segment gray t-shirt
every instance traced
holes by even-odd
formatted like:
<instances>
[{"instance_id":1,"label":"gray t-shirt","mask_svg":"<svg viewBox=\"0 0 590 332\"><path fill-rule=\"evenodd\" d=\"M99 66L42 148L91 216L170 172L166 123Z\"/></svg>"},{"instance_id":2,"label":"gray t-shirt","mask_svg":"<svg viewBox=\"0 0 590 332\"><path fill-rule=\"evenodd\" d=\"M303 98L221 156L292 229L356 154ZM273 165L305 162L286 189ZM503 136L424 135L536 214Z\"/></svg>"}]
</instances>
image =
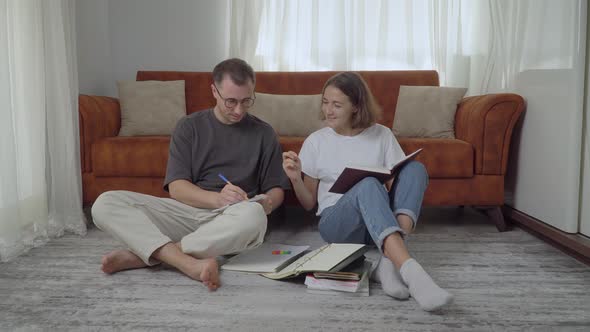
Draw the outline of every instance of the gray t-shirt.
<instances>
[{"instance_id":1,"label":"gray t-shirt","mask_svg":"<svg viewBox=\"0 0 590 332\"><path fill-rule=\"evenodd\" d=\"M276 134L270 125L249 114L238 123L231 125L222 124L215 116L212 109L192 113L178 122L171 138L167 168L164 184L164 190L168 191L168 185L175 180L185 179L205 190L219 192L227 184L217 175L222 174L234 185L238 186L248 193L249 197L266 192L275 187L286 189L290 188L290 183L282 167L282 150L277 138Z\"/></svg>"}]
</instances>

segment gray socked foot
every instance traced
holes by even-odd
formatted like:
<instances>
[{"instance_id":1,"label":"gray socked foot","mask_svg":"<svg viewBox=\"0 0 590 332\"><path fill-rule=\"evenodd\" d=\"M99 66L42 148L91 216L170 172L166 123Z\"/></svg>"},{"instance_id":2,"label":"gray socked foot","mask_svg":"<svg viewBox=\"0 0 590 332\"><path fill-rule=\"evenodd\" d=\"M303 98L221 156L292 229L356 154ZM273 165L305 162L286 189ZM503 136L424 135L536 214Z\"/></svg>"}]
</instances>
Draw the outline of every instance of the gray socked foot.
<instances>
[{"instance_id":1,"label":"gray socked foot","mask_svg":"<svg viewBox=\"0 0 590 332\"><path fill-rule=\"evenodd\" d=\"M372 276L373 280L381 283L383 291L388 295L399 300L404 300L409 299L410 293L407 287L404 283L401 276L391 261L386 256L381 256L377 266Z\"/></svg>"},{"instance_id":2,"label":"gray socked foot","mask_svg":"<svg viewBox=\"0 0 590 332\"><path fill-rule=\"evenodd\" d=\"M408 286L411 296L414 297L423 310L428 311L433 311L439 309L453 301L453 295L438 286L418 262L413 259L409 259L400 267L400 273L403 279Z\"/></svg>"}]
</instances>

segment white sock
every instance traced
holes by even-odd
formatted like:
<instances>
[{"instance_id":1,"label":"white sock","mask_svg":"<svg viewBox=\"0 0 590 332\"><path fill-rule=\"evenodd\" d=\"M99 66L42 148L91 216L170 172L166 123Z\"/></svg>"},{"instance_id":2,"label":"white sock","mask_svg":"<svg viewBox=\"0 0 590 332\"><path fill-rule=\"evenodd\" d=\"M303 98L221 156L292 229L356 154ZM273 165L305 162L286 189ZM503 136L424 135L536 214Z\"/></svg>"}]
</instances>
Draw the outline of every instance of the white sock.
<instances>
[{"instance_id":1,"label":"white sock","mask_svg":"<svg viewBox=\"0 0 590 332\"><path fill-rule=\"evenodd\" d=\"M411 296L414 297L423 310L428 311L434 311L453 301L453 295L438 286L427 273L418 262L411 258L410 258L401 266L400 273L403 279L408 286Z\"/></svg>"},{"instance_id":2,"label":"white sock","mask_svg":"<svg viewBox=\"0 0 590 332\"><path fill-rule=\"evenodd\" d=\"M392 262L386 257L382 255L371 277L374 280L381 283L383 291L388 295L397 299L402 300L408 299L410 295L409 290L403 282L402 278Z\"/></svg>"}]
</instances>

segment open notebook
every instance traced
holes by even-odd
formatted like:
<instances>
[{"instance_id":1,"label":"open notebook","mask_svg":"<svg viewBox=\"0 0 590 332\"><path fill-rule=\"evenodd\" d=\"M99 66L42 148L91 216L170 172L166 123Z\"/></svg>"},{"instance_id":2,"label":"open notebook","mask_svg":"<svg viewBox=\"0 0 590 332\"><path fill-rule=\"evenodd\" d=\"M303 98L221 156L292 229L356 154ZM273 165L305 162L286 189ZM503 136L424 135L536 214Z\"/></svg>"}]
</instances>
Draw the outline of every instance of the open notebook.
<instances>
[{"instance_id":1,"label":"open notebook","mask_svg":"<svg viewBox=\"0 0 590 332\"><path fill-rule=\"evenodd\" d=\"M323 246L304 255L276 273L266 273L261 275L271 279L281 279L295 277L303 273L312 272L333 272L338 271L347 266L365 253L370 248L362 244L338 243L332 243Z\"/></svg>"},{"instance_id":2,"label":"open notebook","mask_svg":"<svg viewBox=\"0 0 590 332\"><path fill-rule=\"evenodd\" d=\"M279 271L303 254L310 246L297 246L281 244L263 243L259 247L241 252L241 253L229 259L226 263L221 266L222 270L240 271L244 272L261 273L275 272Z\"/></svg>"},{"instance_id":3,"label":"open notebook","mask_svg":"<svg viewBox=\"0 0 590 332\"><path fill-rule=\"evenodd\" d=\"M412 160L414 160L418 154L422 151L422 147L407 156L397 163L390 169L373 167L353 166L346 167L329 190L329 192L344 194L358 182L367 177L373 177L384 183L394 177L402 167Z\"/></svg>"}]
</instances>

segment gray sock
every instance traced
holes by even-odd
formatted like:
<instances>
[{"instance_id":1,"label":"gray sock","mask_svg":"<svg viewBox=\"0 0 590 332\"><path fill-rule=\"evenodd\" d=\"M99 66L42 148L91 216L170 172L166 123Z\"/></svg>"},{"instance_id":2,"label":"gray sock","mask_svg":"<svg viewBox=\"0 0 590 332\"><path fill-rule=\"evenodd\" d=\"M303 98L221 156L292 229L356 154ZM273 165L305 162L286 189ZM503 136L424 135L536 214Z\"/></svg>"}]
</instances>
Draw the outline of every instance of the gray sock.
<instances>
[{"instance_id":1,"label":"gray sock","mask_svg":"<svg viewBox=\"0 0 590 332\"><path fill-rule=\"evenodd\" d=\"M411 296L414 297L423 310L428 311L434 311L452 302L453 298L453 295L438 286L427 273L418 262L411 258L410 258L400 267L400 273L403 279L408 286Z\"/></svg>"},{"instance_id":2,"label":"gray sock","mask_svg":"<svg viewBox=\"0 0 590 332\"><path fill-rule=\"evenodd\" d=\"M409 298L410 294L408 289L404 283L401 276L391 261L386 256L381 256L377 266L373 272L372 277L373 280L380 282L385 293L390 296L400 300L404 300Z\"/></svg>"}]
</instances>

